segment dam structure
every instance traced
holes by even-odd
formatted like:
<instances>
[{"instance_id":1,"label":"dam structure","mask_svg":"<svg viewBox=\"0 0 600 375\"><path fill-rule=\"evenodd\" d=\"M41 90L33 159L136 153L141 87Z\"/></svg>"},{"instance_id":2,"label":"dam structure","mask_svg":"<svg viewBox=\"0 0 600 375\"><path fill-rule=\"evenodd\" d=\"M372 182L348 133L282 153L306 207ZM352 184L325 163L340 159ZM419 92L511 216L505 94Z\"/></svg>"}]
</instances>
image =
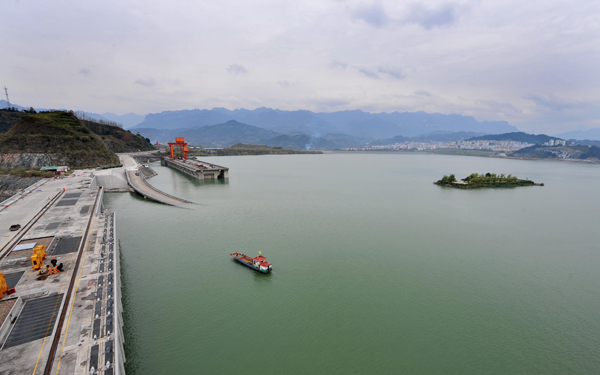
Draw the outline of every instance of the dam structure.
<instances>
[{"instance_id":1,"label":"dam structure","mask_svg":"<svg viewBox=\"0 0 600 375\"><path fill-rule=\"evenodd\" d=\"M0 233L5 236L0 246L0 332L0 374L125 374L125 364L121 292L120 251L117 233L117 216L103 208L104 187L94 184L93 170L77 171L69 178L51 180L30 194L6 208L0 217L0 228L8 228L8 223L19 221L23 226L16 232L0 229Z\"/></svg>"},{"instance_id":2,"label":"dam structure","mask_svg":"<svg viewBox=\"0 0 600 375\"><path fill-rule=\"evenodd\" d=\"M229 179L229 168L202 161L191 159L172 159L168 157L163 157L161 160L161 165L168 166L199 180L206 180Z\"/></svg>"},{"instance_id":3,"label":"dam structure","mask_svg":"<svg viewBox=\"0 0 600 375\"><path fill-rule=\"evenodd\" d=\"M161 159L161 165L165 165L180 171L196 179L203 180L229 179L229 169L225 167L193 159L191 160L188 159L188 153L189 149L184 137L176 137L175 142L169 142L170 152L169 156L163 157ZM175 156L175 149L179 149L184 156Z\"/></svg>"}]
</instances>

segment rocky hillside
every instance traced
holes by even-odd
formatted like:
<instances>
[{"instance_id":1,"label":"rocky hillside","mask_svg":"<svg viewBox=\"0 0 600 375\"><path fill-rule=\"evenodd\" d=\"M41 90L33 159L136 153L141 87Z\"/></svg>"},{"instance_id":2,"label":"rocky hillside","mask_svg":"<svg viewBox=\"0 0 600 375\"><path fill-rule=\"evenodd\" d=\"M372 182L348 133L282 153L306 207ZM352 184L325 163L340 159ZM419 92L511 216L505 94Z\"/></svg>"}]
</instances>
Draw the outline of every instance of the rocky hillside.
<instances>
[{"instance_id":1,"label":"rocky hillside","mask_svg":"<svg viewBox=\"0 0 600 375\"><path fill-rule=\"evenodd\" d=\"M2 159L18 160L20 165L11 167L39 167L41 163L47 165L58 164L67 165L71 167L92 167L119 164L118 157L103 143L102 139L83 124L73 113L65 112L46 112L42 113L23 115L19 121L5 134L0 136L0 154ZM33 157L36 161L34 166L26 161L30 158L22 154L33 155L46 154L46 157Z\"/></svg>"},{"instance_id":2,"label":"rocky hillside","mask_svg":"<svg viewBox=\"0 0 600 375\"><path fill-rule=\"evenodd\" d=\"M5 175L0 177L0 202L5 200L9 198L23 189L25 189L31 185L32 185L41 179L40 177L27 177L9 176Z\"/></svg>"}]
</instances>

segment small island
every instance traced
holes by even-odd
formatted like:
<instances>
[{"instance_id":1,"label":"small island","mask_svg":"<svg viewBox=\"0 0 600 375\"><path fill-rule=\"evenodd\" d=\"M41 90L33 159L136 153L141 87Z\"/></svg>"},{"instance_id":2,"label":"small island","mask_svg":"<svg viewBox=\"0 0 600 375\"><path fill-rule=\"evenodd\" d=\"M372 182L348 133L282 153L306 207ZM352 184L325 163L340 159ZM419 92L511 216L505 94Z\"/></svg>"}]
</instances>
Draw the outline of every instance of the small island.
<instances>
[{"instance_id":1,"label":"small island","mask_svg":"<svg viewBox=\"0 0 600 375\"><path fill-rule=\"evenodd\" d=\"M490 188L499 187L537 186L544 186L544 183L536 183L533 181L526 179L525 180L519 179L515 176L502 174L498 175L494 173L479 174L474 173L461 180L457 180L454 174L447 176L446 175L441 179L435 182L436 185L465 189L481 188L492 187Z\"/></svg>"}]
</instances>

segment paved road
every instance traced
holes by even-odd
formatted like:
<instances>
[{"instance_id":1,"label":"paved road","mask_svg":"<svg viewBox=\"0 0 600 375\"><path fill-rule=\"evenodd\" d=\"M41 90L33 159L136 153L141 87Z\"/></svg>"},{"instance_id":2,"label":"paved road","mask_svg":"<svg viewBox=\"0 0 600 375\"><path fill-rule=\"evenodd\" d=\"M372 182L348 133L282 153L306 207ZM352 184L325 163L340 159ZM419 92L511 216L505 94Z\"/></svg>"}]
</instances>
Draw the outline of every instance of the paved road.
<instances>
[{"instance_id":1,"label":"paved road","mask_svg":"<svg viewBox=\"0 0 600 375\"><path fill-rule=\"evenodd\" d=\"M140 194L147 198L166 204L181 207L187 207L194 202L192 202L184 199L169 195L153 187L140 175L136 175L137 169L127 169L126 172L129 184ZM122 158L124 167L126 167L125 161L127 157L133 160L134 159L127 155L118 155Z\"/></svg>"},{"instance_id":2,"label":"paved road","mask_svg":"<svg viewBox=\"0 0 600 375\"><path fill-rule=\"evenodd\" d=\"M138 164L133 157L129 154L121 153L122 154L118 154L120 160L123 165L123 169L128 170L137 169Z\"/></svg>"},{"instance_id":3,"label":"paved road","mask_svg":"<svg viewBox=\"0 0 600 375\"><path fill-rule=\"evenodd\" d=\"M10 241L18 232L13 232L9 231L9 227L13 224L20 224L24 227L26 223L34 217L48 202L52 198L60 191L64 188L67 193L75 191L83 186L87 186L91 178L91 172L76 170L72 176L61 179L51 180L25 197L6 208L0 214L0 248Z\"/></svg>"}]
</instances>

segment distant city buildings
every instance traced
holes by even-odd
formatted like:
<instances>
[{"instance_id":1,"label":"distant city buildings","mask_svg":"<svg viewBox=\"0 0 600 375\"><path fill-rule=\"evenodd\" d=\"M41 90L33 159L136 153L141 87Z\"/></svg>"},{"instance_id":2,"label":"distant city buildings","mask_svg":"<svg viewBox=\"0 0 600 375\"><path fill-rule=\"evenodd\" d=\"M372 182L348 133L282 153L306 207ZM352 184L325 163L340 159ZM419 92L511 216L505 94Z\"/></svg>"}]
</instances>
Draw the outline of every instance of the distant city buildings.
<instances>
[{"instance_id":1,"label":"distant city buildings","mask_svg":"<svg viewBox=\"0 0 600 375\"><path fill-rule=\"evenodd\" d=\"M441 142L432 141L428 142L410 142L398 143L390 145L369 145L362 147L343 148L342 150L351 151L366 151L389 150L399 151L402 150L414 150L418 151L425 150L448 149L481 150L499 152L504 152L515 151L527 147L533 146L533 144L520 142L508 141L478 140L475 141Z\"/></svg>"},{"instance_id":2,"label":"distant city buildings","mask_svg":"<svg viewBox=\"0 0 600 375\"><path fill-rule=\"evenodd\" d=\"M542 145L547 146L560 146L560 145L564 146L566 145L566 141L564 140L554 140L552 139Z\"/></svg>"}]
</instances>

